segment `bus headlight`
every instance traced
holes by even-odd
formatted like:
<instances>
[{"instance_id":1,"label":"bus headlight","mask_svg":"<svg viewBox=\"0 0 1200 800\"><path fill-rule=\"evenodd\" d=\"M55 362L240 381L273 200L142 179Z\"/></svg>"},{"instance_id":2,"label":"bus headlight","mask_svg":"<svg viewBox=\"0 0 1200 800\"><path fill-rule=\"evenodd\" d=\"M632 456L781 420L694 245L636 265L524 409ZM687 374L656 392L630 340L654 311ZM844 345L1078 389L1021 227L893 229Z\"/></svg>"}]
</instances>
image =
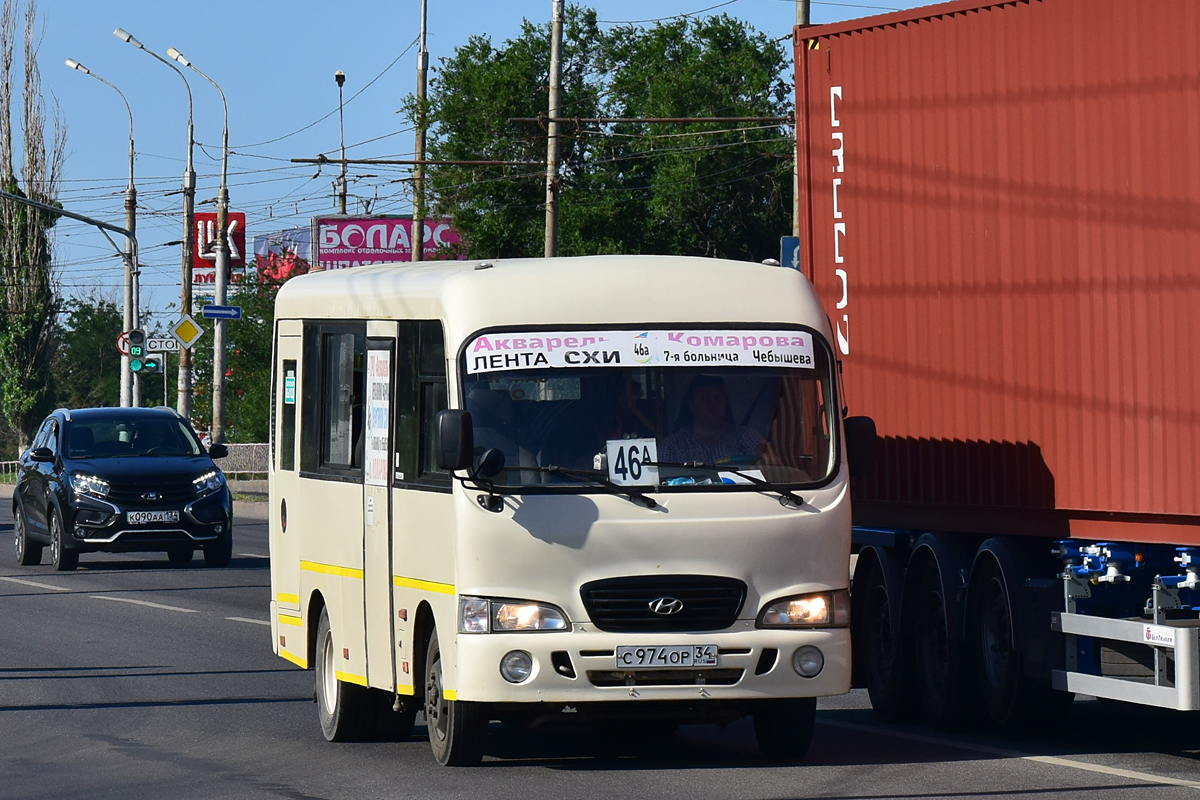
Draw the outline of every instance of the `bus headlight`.
<instances>
[{"instance_id":1,"label":"bus headlight","mask_svg":"<svg viewBox=\"0 0 1200 800\"><path fill-rule=\"evenodd\" d=\"M758 623L759 628L836 627L847 627L850 622L849 590L837 590L799 595L774 601L767 605L759 616Z\"/></svg>"},{"instance_id":2,"label":"bus headlight","mask_svg":"<svg viewBox=\"0 0 1200 800\"><path fill-rule=\"evenodd\" d=\"M464 633L552 631L567 630L569 626L565 613L554 606L533 601L463 597L460 602L459 632Z\"/></svg>"}]
</instances>

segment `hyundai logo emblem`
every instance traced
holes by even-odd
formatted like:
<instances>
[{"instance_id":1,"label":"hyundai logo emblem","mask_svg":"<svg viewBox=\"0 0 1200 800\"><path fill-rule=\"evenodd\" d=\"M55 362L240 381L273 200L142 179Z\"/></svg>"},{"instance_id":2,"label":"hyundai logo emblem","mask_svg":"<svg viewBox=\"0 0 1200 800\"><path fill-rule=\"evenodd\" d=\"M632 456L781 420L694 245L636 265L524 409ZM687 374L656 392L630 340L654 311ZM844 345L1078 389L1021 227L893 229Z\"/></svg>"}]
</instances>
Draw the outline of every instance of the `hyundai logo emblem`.
<instances>
[{"instance_id":1,"label":"hyundai logo emblem","mask_svg":"<svg viewBox=\"0 0 1200 800\"><path fill-rule=\"evenodd\" d=\"M649 603L649 608L653 613L664 616L669 616L679 613L683 610L684 606L682 601L673 597L665 596L655 599Z\"/></svg>"},{"instance_id":2,"label":"hyundai logo emblem","mask_svg":"<svg viewBox=\"0 0 1200 800\"><path fill-rule=\"evenodd\" d=\"M146 492L141 495L142 499L152 501L160 499L160 495L155 492Z\"/></svg>"}]
</instances>

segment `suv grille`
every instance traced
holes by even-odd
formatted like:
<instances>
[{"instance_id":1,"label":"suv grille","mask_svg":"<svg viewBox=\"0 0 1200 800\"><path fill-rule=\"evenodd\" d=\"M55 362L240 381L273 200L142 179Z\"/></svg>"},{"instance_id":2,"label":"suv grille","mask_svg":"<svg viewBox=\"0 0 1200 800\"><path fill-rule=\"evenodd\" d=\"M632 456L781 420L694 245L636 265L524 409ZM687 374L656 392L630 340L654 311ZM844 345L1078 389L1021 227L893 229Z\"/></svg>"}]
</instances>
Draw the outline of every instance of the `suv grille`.
<instances>
[{"instance_id":1,"label":"suv grille","mask_svg":"<svg viewBox=\"0 0 1200 800\"><path fill-rule=\"evenodd\" d=\"M608 579L590 582L581 586L581 598L593 624L602 630L614 632L678 632L723 630L734 624L746 598L746 585L741 581L729 578L709 576L675 575L671 576L643 576ZM675 614L665 615L652 611L650 605L661 598L672 598L682 603L682 609Z\"/></svg>"},{"instance_id":2,"label":"suv grille","mask_svg":"<svg viewBox=\"0 0 1200 800\"><path fill-rule=\"evenodd\" d=\"M196 498L196 492L190 481L182 479L172 483L115 483L111 485L107 499L117 502L136 502L171 503L191 500ZM158 499L151 501L142 496L148 493L154 493L158 495Z\"/></svg>"}]
</instances>

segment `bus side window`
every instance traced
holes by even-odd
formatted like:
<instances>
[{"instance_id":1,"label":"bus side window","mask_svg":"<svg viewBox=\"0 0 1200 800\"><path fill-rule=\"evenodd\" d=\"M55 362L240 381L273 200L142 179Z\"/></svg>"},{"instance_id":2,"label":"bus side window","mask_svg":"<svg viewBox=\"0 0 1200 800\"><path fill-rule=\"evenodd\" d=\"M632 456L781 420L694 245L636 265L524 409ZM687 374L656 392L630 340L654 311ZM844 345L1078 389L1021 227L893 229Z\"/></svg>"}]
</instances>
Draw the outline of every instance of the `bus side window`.
<instances>
[{"instance_id":1,"label":"bus side window","mask_svg":"<svg viewBox=\"0 0 1200 800\"><path fill-rule=\"evenodd\" d=\"M279 469L289 471L295 470L295 429L297 402L296 390L297 360L282 360L283 394L278 437L279 447Z\"/></svg>"},{"instance_id":2,"label":"bus side window","mask_svg":"<svg viewBox=\"0 0 1200 800\"><path fill-rule=\"evenodd\" d=\"M399 326L396 390L396 456L395 479L398 484L415 487L445 489L449 487L449 475L434 466L432 438L436 413L448 407L443 333L440 321L400 321Z\"/></svg>"},{"instance_id":3,"label":"bus side window","mask_svg":"<svg viewBox=\"0 0 1200 800\"><path fill-rule=\"evenodd\" d=\"M323 324L313 323L305 326L304 341L305 374L312 377L303 382L301 393L301 468L302 472L346 478L361 477L363 450L363 405L365 386L365 324L355 325L329 323Z\"/></svg>"}]
</instances>

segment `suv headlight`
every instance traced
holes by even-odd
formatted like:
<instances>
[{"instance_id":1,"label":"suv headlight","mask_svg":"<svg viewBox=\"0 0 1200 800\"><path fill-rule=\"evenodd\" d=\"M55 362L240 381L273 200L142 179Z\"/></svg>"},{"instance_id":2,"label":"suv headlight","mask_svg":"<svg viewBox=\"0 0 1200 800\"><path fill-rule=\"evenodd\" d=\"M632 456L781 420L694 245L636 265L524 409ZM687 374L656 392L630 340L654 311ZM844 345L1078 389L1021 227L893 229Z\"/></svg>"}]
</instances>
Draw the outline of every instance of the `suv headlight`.
<instances>
[{"instance_id":1,"label":"suv headlight","mask_svg":"<svg viewBox=\"0 0 1200 800\"><path fill-rule=\"evenodd\" d=\"M218 470L212 470L199 476L193 480L193 485L198 495L203 496L216 491L224 485L224 479L222 473Z\"/></svg>"},{"instance_id":2,"label":"suv headlight","mask_svg":"<svg viewBox=\"0 0 1200 800\"><path fill-rule=\"evenodd\" d=\"M764 628L843 627L850 625L850 607L848 590L836 590L799 595L780 599L768 604L759 615L757 627Z\"/></svg>"},{"instance_id":3,"label":"suv headlight","mask_svg":"<svg viewBox=\"0 0 1200 800\"><path fill-rule=\"evenodd\" d=\"M507 600L471 597L462 597L460 601L459 631L463 633L550 631L565 630L569 627L565 613L552 605L521 600Z\"/></svg>"},{"instance_id":4,"label":"suv headlight","mask_svg":"<svg viewBox=\"0 0 1200 800\"><path fill-rule=\"evenodd\" d=\"M86 495L98 498L105 498L109 492L110 486L108 482L98 477L84 473L74 472L76 473L66 473L67 484L76 495Z\"/></svg>"}]
</instances>

